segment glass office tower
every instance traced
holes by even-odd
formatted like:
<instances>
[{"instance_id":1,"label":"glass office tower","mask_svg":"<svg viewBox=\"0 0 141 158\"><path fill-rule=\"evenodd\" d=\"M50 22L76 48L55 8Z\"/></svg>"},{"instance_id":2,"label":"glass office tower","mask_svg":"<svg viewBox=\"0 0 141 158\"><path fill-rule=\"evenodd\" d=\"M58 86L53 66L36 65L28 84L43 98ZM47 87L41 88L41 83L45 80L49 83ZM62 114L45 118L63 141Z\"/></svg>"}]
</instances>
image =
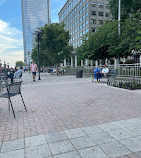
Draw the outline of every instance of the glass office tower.
<instances>
[{"instance_id":1,"label":"glass office tower","mask_svg":"<svg viewBox=\"0 0 141 158\"><path fill-rule=\"evenodd\" d=\"M31 59L31 54L32 50L35 46L36 44L35 39L35 35L32 34L38 29L38 28L47 24L51 23L51 0L21 0L22 16L23 33L24 49L24 60L26 65L28 65Z\"/></svg>"}]
</instances>

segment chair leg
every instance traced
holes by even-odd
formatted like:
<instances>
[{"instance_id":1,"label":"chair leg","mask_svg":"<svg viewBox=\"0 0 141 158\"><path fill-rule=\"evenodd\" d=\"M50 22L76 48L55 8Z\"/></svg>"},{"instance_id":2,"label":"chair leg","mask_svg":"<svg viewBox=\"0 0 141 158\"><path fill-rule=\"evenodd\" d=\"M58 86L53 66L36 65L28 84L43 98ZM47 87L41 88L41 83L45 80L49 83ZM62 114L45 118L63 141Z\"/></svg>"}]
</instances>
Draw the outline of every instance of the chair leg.
<instances>
[{"instance_id":1,"label":"chair leg","mask_svg":"<svg viewBox=\"0 0 141 158\"><path fill-rule=\"evenodd\" d=\"M9 101L11 106L14 117L15 118L16 118L15 113L13 107L12 102L9 96Z\"/></svg>"},{"instance_id":2,"label":"chair leg","mask_svg":"<svg viewBox=\"0 0 141 158\"><path fill-rule=\"evenodd\" d=\"M10 102L8 97L8 102L9 112L10 110Z\"/></svg>"},{"instance_id":3,"label":"chair leg","mask_svg":"<svg viewBox=\"0 0 141 158\"><path fill-rule=\"evenodd\" d=\"M20 93L22 100L22 101L24 105L26 111L27 111L23 98L21 94Z\"/></svg>"}]
</instances>

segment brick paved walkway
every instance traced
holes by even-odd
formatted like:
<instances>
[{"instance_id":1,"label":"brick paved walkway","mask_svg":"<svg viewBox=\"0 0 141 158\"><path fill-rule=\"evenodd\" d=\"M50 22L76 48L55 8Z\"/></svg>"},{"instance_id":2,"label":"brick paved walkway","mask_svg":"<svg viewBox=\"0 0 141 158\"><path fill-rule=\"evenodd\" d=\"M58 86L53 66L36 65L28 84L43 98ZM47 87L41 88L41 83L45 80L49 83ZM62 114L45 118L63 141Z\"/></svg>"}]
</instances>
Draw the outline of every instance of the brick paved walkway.
<instances>
[{"instance_id":1,"label":"brick paved walkway","mask_svg":"<svg viewBox=\"0 0 141 158\"><path fill-rule=\"evenodd\" d=\"M54 158L96 158L117 157L125 155L130 158L137 157L141 157L141 146L138 144L141 144L141 127L140 129L141 121L141 91L131 91L108 87L102 83L100 84L92 83L90 78L77 79L73 76L50 76L47 74L42 74L41 79L43 80L33 83L30 75L26 73L23 77L22 93L29 113L25 112L19 96L17 96L12 99L16 115L16 119L13 118L12 112L8 112L7 100L3 99L0 99L0 146L1 151L0 158L5 158L11 156L11 158L22 158L21 154L27 158L36 158L37 150L39 154L38 158L54 156ZM96 140L99 136L101 138L100 142ZM111 141L102 142L108 139ZM48 134L50 133L57 133L55 134ZM63 153L66 154L59 155Z\"/></svg>"}]
</instances>

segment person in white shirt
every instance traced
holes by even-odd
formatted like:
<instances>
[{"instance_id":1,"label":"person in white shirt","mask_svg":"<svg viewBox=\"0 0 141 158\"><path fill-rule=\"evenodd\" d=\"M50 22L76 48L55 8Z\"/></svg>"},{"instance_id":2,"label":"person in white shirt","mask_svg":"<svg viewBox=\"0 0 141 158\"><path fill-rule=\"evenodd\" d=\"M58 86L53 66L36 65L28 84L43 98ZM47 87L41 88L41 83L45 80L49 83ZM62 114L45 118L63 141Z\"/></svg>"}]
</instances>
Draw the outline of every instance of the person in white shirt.
<instances>
[{"instance_id":1,"label":"person in white shirt","mask_svg":"<svg viewBox=\"0 0 141 158\"><path fill-rule=\"evenodd\" d=\"M102 74L106 75L105 76L109 73L109 69L108 69L106 64L105 64L103 69L102 70Z\"/></svg>"}]
</instances>

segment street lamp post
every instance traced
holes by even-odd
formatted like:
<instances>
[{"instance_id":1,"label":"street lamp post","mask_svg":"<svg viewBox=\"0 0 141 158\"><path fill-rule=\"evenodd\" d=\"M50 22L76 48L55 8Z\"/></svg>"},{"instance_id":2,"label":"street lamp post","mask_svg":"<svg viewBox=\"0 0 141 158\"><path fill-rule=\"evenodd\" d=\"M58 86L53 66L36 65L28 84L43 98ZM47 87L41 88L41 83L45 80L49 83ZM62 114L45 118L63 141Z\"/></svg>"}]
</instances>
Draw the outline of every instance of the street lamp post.
<instances>
[{"instance_id":1,"label":"street lamp post","mask_svg":"<svg viewBox=\"0 0 141 158\"><path fill-rule=\"evenodd\" d=\"M37 33L38 43L38 68L39 76L38 80L41 80L40 75L40 59L39 46L39 38L40 32Z\"/></svg>"},{"instance_id":2,"label":"street lamp post","mask_svg":"<svg viewBox=\"0 0 141 158\"><path fill-rule=\"evenodd\" d=\"M29 66L29 75L30 73L30 57L29 59L30 55L30 50L28 50L28 54Z\"/></svg>"},{"instance_id":3,"label":"street lamp post","mask_svg":"<svg viewBox=\"0 0 141 158\"><path fill-rule=\"evenodd\" d=\"M40 31L34 31L36 32L32 34L37 35L38 49L38 70L39 76L38 80L41 80L40 73L40 58L39 45L39 41Z\"/></svg>"}]
</instances>

